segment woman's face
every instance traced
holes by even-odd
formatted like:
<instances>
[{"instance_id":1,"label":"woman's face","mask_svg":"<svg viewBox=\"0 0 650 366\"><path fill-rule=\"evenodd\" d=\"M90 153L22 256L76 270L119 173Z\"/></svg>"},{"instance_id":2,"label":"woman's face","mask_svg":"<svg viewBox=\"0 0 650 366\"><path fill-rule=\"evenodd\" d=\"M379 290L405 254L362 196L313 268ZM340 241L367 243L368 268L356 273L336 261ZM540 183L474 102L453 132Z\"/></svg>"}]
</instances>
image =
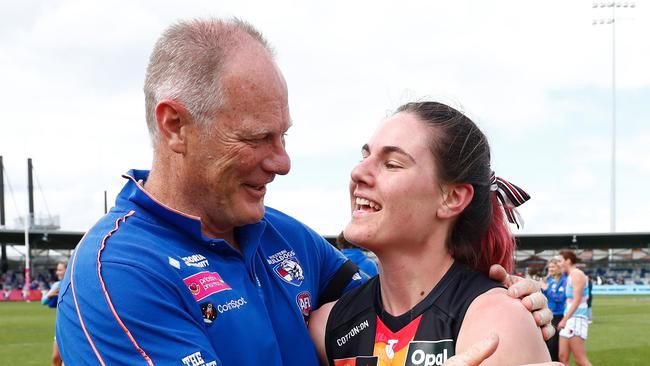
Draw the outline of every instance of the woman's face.
<instances>
[{"instance_id":1,"label":"woman's face","mask_svg":"<svg viewBox=\"0 0 650 366\"><path fill-rule=\"evenodd\" d=\"M556 263L549 263L548 268L548 273L550 276L554 276L558 274L558 267Z\"/></svg>"},{"instance_id":2,"label":"woman's face","mask_svg":"<svg viewBox=\"0 0 650 366\"><path fill-rule=\"evenodd\" d=\"M437 180L434 160L429 144L433 130L417 119L414 114L401 112L391 117L382 124L362 150L362 159L351 173L350 193L352 218L345 230L345 236L349 241L372 250L377 250L392 244L401 245L426 241L436 229L437 211L443 202L440 186Z\"/></svg>"},{"instance_id":3,"label":"woman's face","mask_svg":"<svg viewBox=\"0 0 650 366\"><path fill-rule=\"evenodd\" d=\"M570 262L563 257L559 255L558 260L558 269L563 272L567 272L568 271L567 267Z\"/></svg>"},{"instance_id":4,"label":"woman's face","mask_svg":"<svg viewBox=\"0 0 650 366\"><path fill-rule=\"evenodd\" d=\"M63 264L59 263L57 266L56 273L58 279L61 280L62 280L65 274L66 268Z\"/></svg>"}]
</instances>

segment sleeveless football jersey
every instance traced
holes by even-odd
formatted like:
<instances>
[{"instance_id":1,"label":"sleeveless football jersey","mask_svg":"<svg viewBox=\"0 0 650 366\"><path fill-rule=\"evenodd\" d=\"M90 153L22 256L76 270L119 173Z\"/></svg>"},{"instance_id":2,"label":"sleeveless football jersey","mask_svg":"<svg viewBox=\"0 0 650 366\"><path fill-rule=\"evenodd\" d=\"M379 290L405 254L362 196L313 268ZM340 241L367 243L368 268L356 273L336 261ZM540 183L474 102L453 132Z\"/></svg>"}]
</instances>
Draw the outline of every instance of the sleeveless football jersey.
<instances>
[{"instance_id":1,"label":"sleeveless football jersey","mask_svg":"<svg viewBox=\"0 0 650 366\"><path fill-rule=\"evenodd\" d=\"M344 295L332 309L327 322L325 344L329 364L335 366L393 366L442 365L447 359L455 354L455 344L466 312L469 306L476 297L493 288L501 286L481 274L458 262L454 263L426 298L405 314L395 317L384 311L381 303L380 284L378 275L362 286Z\"/></svg>"}]
</instances>

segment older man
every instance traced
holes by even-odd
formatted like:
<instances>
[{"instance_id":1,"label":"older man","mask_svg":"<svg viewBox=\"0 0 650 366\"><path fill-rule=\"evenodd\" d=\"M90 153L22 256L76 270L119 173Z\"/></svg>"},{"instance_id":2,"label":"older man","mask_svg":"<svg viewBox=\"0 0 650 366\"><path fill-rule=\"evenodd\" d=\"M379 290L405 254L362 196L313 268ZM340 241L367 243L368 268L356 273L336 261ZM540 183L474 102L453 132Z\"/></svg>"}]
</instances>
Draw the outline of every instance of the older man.
<instances>
[{"instance_id":1,"label":"older man","mask_svg":"<svg viewBox=\"0 0 650 366\"><path fill-rule=\"evenodd\" d=\"M150 58L145 84L147 124L153 141L154 157L151 172L133 170L124 176L128 181L116 200L116 206L91 229L77 247L61 287L56 334L66 366L79 364L246 365L317 365L317 357L305 325L311 311L320 304L339 298L341 293L363 281L355 266L312 230L282 212L263 206L267 187L277 175L288 174L291 164L285 148L284 137L291 124L285 80L274 62L271 49L259 33L249 25L237 20L196 20L174 24L159 39Z\"/></svg>"}]
</instances>

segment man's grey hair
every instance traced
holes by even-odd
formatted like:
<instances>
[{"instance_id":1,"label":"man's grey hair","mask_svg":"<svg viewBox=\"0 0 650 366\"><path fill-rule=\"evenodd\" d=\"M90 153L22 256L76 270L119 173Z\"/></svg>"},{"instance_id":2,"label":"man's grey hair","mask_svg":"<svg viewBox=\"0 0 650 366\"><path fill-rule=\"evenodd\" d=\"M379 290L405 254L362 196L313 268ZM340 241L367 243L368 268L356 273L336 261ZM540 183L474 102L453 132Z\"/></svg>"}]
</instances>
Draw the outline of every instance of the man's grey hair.
<instances>
[{"instance_id":1,"label":"man's grey hair","mask_svg":"<svg viewBox=\"0 0 650 366\"><path fill-rule=\"evenodd\" d=\"M160 100L169 99L181 102L198 125L205 127L208 122L225 103L221 82L224 66L231 52L240 44L247 34L262 45L273 58L274 52L261 33L250 24L237 18L221 19L212 18L180 21L169 27L157 41L151 54L146 73L144 88L147 125L154 147L159 137L159 132L156 121L155 110Z\"/></svg>"}]
</instances>

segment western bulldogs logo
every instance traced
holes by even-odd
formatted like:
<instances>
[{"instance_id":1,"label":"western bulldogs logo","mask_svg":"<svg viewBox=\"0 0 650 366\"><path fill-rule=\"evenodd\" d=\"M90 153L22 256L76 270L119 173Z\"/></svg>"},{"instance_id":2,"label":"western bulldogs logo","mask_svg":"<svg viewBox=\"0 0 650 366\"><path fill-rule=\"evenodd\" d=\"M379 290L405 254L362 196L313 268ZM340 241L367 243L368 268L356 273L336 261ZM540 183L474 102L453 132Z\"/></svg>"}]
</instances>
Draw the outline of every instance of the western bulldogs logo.
<instances>
[{"instance_id":1,"label":"western bulldogs logo","mask_svg":"<svg viewBox=\"0 0 650 366\"><path fill-rule=\"evenodd\" d=\"M283 260L274 267L274 270L277 275L286 282L295 286L300 286L304 280L304 276L302 268L295 257L291 257Z\"/></svg>"}]
</instances>

